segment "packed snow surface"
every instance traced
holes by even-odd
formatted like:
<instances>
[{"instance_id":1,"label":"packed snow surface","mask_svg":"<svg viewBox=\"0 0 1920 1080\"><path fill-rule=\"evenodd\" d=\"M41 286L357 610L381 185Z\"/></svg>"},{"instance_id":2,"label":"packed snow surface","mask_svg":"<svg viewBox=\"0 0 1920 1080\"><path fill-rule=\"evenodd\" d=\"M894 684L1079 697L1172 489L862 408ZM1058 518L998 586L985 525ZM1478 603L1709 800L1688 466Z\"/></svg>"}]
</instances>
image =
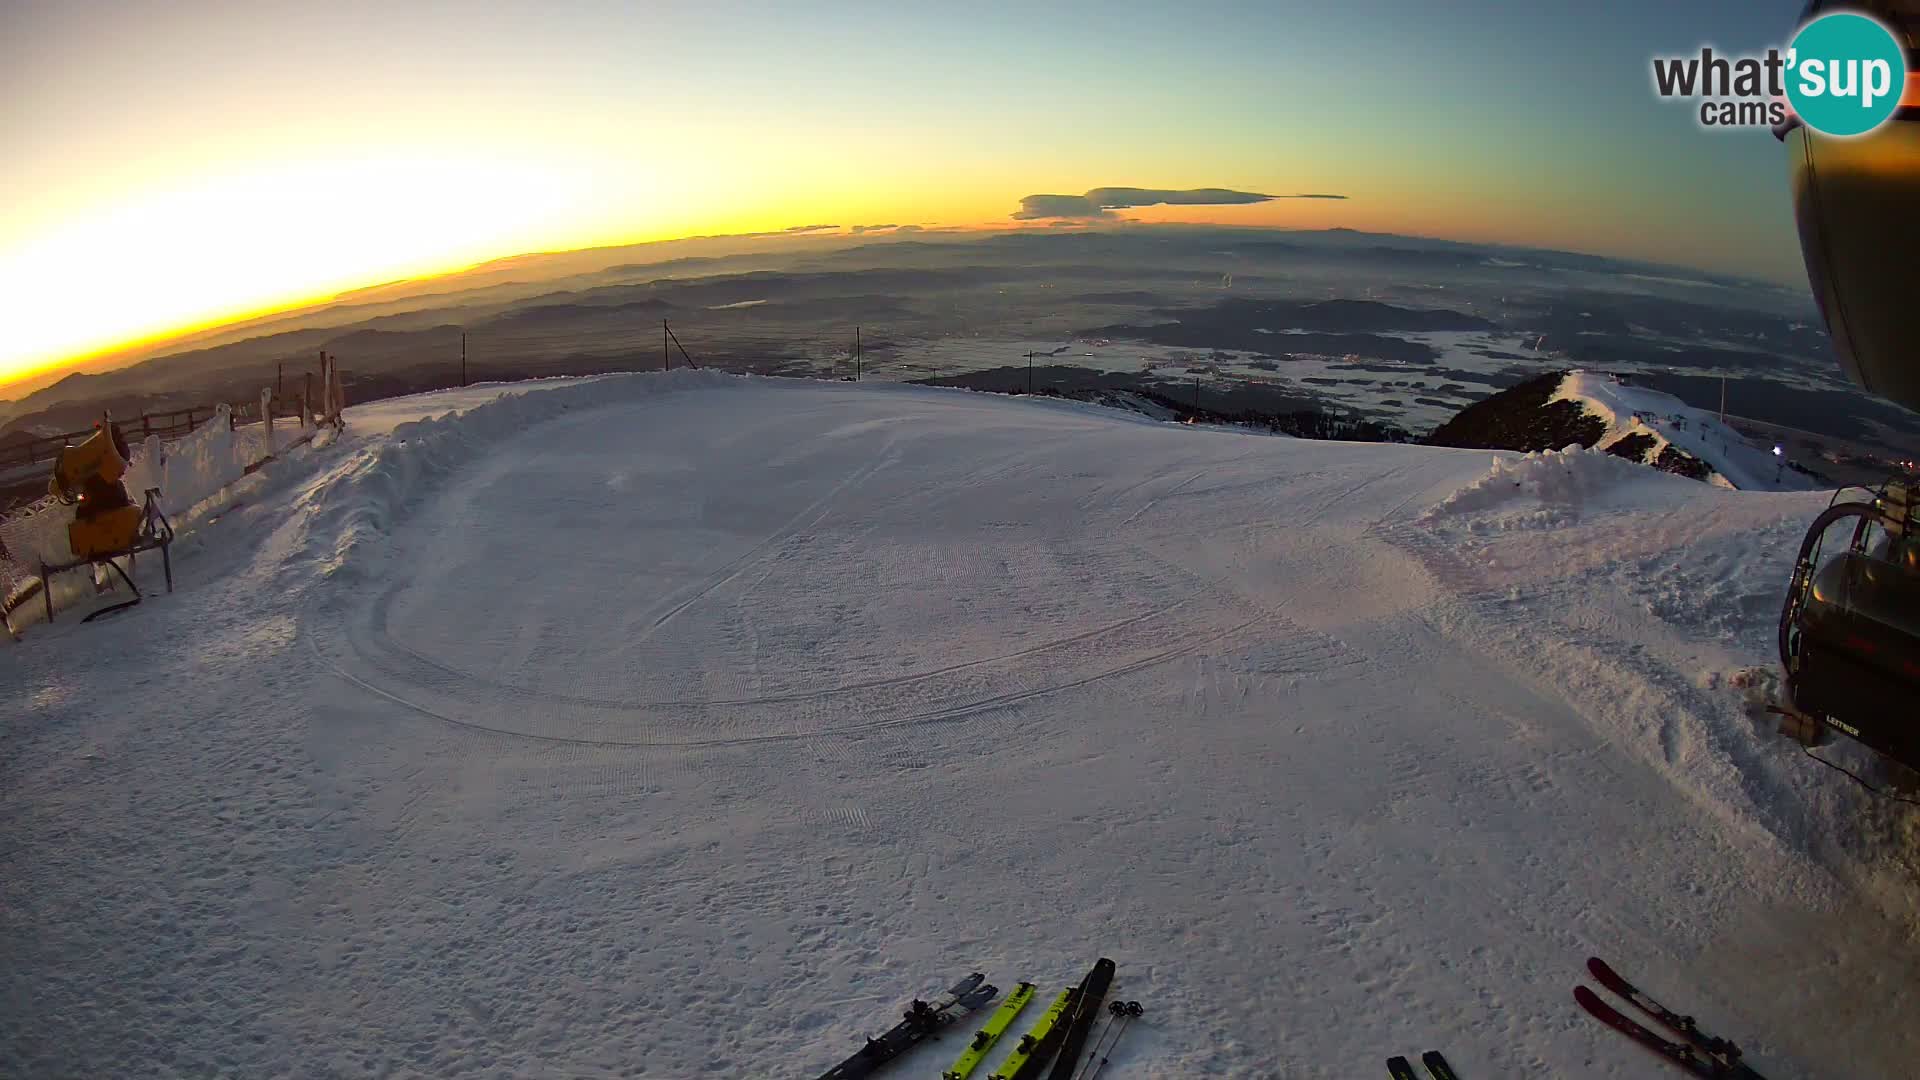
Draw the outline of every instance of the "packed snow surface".
<instances>
[{"instance_id":1,"label":"packed snow surface","mask_svg":"<svg viewBox=\"0 0 1920 1080\"><path fill-rule=\"evenodd\" d=\"M177 591L94 625L65 617L0 650L0 816L0 1073L9 1076L815 1076L889 1024L907 1002L979 969L1004 988L1032 979L1046 1000L1103 954L1119 964L1114 994L1146 1005L1103 1077L1379 1076L1385 1056L1441 1047L1464 1077L1648 1077L1660 1066L1571 1002L1590 952L1741 1044L1768 1077L1903 1077L1920 1054L1912 819L1799 754L1742 711L1743 670L1764 663L1795 541L1824 496L1723 491L1607 458L1310 442L1155 421L1086 405L903 386L751 379L687 372L473 389L349 410L346 437L271 467L182 538ZM960 1050L954 1034L901 1060L887 1076L935 1078Z\"/></svg>"}]
</instances>

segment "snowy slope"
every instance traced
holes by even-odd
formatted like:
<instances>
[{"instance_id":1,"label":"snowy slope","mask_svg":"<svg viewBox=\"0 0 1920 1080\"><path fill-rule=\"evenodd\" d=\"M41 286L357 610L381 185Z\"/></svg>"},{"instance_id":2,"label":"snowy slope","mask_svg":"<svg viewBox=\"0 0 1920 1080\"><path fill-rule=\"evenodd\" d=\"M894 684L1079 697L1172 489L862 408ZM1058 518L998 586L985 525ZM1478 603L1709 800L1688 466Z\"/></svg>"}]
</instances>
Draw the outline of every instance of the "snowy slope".
<instances>
[{"instance_id":1,"label":"snowy slope","mask_svg":"<svg viewBox=\"0 0 1920 1080\"><path fill-rule=\"evenodd\" d=\"M1722 487L1751 491L1805 490L1814 486L1810 480L1791 470L1769 449L1758 448L1712 413L1689 406L1673 395L1625 383L1611 376L1576 370L1567 375L1551 401L1575 401L1604 422L1607 430L1595 446L1603 450L1638 435L1651 444L1637 460L1652 464L1669 446L1707 465L1707 481Z\"/></svg>"},{"instance_id":2,"label":"snowy slope","mask_svg":"<svg viewBox=\"0 0 1920 1080\"><path fill-rule=\"evenodd\" d=\"M1642 1052L1579 1014L1568 994L1592 951L1741 1043L1768 1077L1898 1077L1920 1056L1914 827L1748 721L1729 677L1765 660L1797 532L1824 496L1723 491L1588 452L1538 455L1310 442L1170 424L1081 404L912 387L751 379L682 371L422 396L350 416L347 439L255 478L246 500L183 543L179 591L102 624L39 626L0 654L0 814L9 825L0 856L0 1075L815 1076L921 995L969 970L1057 989L1102 954L1118 961L1117 993L1149 1009L1103 1076L1377 1076L1384 1056L1441 1046L1464 1076L1655 1076ZM959 1051L950 1037L886 1074L930 1079Z\"/></svg>"}]
</instances>

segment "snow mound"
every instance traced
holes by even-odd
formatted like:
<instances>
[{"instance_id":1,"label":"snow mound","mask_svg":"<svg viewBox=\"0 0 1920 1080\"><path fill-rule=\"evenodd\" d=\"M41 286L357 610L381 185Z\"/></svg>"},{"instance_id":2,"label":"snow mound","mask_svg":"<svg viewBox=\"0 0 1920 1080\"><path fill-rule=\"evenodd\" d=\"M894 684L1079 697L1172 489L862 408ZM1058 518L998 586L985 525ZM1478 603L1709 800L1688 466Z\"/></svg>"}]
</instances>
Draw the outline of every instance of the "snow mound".
<instances>
[{"instance_id":1,"label":"snow mound","mask_svg":"<svg viewBox=\"0 0 1920 1080\"><path fill-rule=\"evenodd\" d=\"M0 573L10 563L22 573L42 563L58 564L72 560L67 529L73 518L73 508L47 497L35 504L0 520ZM11 587L12 581L0 581L0 585Z\"/></svg>"},{"instance_id":2,"label":"snow mound","mask_svg":"<svg viewBox=\"0 0 1920 1080\"><path fill-rule=\"evenodd\" d=\"M217 406L213 417L186 436L168 443L157 436L150 436L134 449L124 483L130 495L137 503L147 489L158 488L161 508L171 517L189 518L193 509L242 478L248 466L264 454L264 432L238 432L232 430L230 406L223 404Z\"/></svg>"},{"instance_id":3,"label":"snow mound","mask_svg":"<svg viewBox=\"0 0 1920 1080\"><path fill-rule=\"evenodd\" d=\"M1496 457L1487 475L1452 493L1426 513L1427 520L1479 512L1517 501L1542 504L1534 509L1542 525L1553 524L1586 507L1617 502L1616 496L1631 498L1648 489L1668 486L1677 479L1650 473L1641 465L1602 451L1570 445L1560 450Z\"/></svg>"},{"instance_id":4,"label":"snow mound","mask_svg":"<svg viewBox=\"0 0 1920 1080\"><path fill-rule=\"evenodd\" d=\"M382 537L448 475L481 456L487 449L535 425L570 411L697 389L742 385L755 377L700 370L683 370L665 373L638 373L543 380L521 385L518 393L495 396L466 410L400 423L313 483L296 502L296 508L314 512L306 523L306 554L317 559L322 573L330 576L348 567L352 556L368 542ZM388 410L404 406L404 398L386 403Z\"/></svg>"},{"instance_id":5,"label":"snow mound","mask_svg":"<svg viewBox=\"0 0 1920 1080\"><path fill-rule=\"evenodd\" d=\"M1595 444L1595 448L1722 487L1744 490L1806 490L1816 486L1806 476L1785 467L1784 459L1753 445L1710 412L1693 408L1672 395L1622 382L1604 374L1576 370L1568 373L1550 402L1573 401L1607 425L1604 433Z\"/></svg>"}]
</instances>

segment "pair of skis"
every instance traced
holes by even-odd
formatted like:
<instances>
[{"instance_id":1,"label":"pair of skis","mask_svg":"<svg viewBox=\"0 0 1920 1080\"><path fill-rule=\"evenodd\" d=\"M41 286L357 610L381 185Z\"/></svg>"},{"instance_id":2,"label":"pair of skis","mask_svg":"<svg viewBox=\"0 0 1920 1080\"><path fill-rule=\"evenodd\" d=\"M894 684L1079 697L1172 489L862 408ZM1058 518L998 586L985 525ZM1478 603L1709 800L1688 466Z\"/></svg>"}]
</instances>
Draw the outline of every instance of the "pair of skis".
<instances>
[{"instance_id":1,"label":"pair of skis","mask_svg":"<svg viewBox=\"0 0 1920 1080\"><path fill-rule=\"evenodd\" d=\"M1022 981L970 1041L968 1046L951 1068L942 1074L942 1080L966 1080L997 1042L1006 1029L1034 996L1035 988L1033 983Z\"/></svg>"},{"instance_id":2,"label":"pair of skis","mask_svg":"<svg viewBox=\"0 0 1920 1080\"><path fill-rule=\"evenodd\" d=\"M1436 1050L1429 1051L1422 1055L1422 1063L1433 1080L1458 1080L1442 1053ZM1419 1080L1408 1059L1403 1056L1394 1056L1386 1061L1391 1080Z\"/></svg>"},{"instance_id":3,"label":"pair of skis","mask_svg":"<svg viewBox=\"0 0 1920 1080\"><path fill-rule=\"evenodd\" d=\"M822 1074L819 1080L858 1080L869 1075L905 1051L949 1024L991 1001L998 992L997 986L984 985L985 974L974 972L931 1001L914 1000L902 1020L886 1033L869 1039L861 1049L840 1064Z\"/></svg>"},{"instance_id":4,"label":"pair of skis","mask_svg":"<svg viewBox=\"0 0 1920 1080\"><path fill-rule=\"evenodd\" d=\"M1020 1043L989 1080L1027 1080L1038 1077L1050 1059L1054 1062L1048 1080L1072 1080L1082 1069L1080 1053L1099 1013L1101 1004L1111 983L1116 966L1110 959L1100 958L1079 984L1062 991L1041 1021L1021 1039Z\"/></svg>"},{"instance_id":5,"label":"pair of skis","mask_svg":"<svg viewBox=\"0 0 1920 1080\"><path fill-rule=\"evenodd\" d=\"M1071 1080L1080 1070L1079 1055L1115 972L1112 960L1101 958L1078 985L1063 990L1039 1021L1026 1034L989 1080L1036 1080L1050 1059L1055 1064L1050 1080ZM993 999L998 989L984 983L984 974L974 973L931 1001L914 1000L901 1022L880 1036L872 1038L855 1054L820 1076L819 1080L861 1080L921 1041ZM1032 983L1021 982L975 1035L950 1069L943 1073L943 1080L967 1080L1036 992ZM1142 1012L1137 1003L1114 1003L1115 1019L1126 1018L1119 1030ZM1108 1062L1104 1056L1088 1075L1096 1075ZM1104 1032L1088 1062L1106 1041Z\"/></svg>"},{"instance_id":6,"label":"pair of skis","mask_svg":"<svg viewBox=\"0 0 1920 1080\"><path fill-rule=\"evenodd\" d=\"M1584 985L1575 988L1574 999L1592 1016L1693 1075L1714 1080L1763 1080L1760 1075L1741 1061L1741 1050L1729 1040L1710 1036L1701 1031L1692 1017L1674 1013L1626 980L1596 956L1587 961L1589 972L1595 981L1680 1037L1680 1042L1666 1039L1615 1009Z\"/></svg>"}]
</instances>

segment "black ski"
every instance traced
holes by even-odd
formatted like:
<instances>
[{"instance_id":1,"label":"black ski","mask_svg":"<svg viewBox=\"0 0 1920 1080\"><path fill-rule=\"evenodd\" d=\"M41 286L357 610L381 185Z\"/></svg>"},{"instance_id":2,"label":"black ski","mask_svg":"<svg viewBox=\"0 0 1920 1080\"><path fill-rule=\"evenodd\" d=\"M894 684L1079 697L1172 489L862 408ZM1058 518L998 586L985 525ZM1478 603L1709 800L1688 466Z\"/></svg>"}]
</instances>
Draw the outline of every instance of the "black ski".
<instances>
[{"instance_id":1,"label":"black ski","mask_svg":"<svg viewBox=\"0 0 1920 1080\"><path fill-rule=\"evenodd\" d=\"M1081 983L1065 1025L1065 1030L1049 1080L1071 1080L1080 1065L1079 1055L1088 1033L1099 1014L1115 970L1114 961L1103 957L1098 959Z\"/></svg>"},{"instance_id":2,"label":"black ski","mask_svg":"<svg viewBox=\"0 0 1920 1080\"><path fill-rule=\"evenodd\" d=\"M865 1077L944 1026L992 1000L998 991L992 985L982 985L986 976L980 973L973 973L930 1002L916 999L905 1013L903 1020L881 1036L870 1038L860 1050L837 1066L822 1074L819 1080L854 1080Z\"/></svg>"},{"instance_id":3,"label":"black ski","mask_svg":"<svg viewBox=\"0 0 1920 1080\"><path fill-rule=\"evenodd\" d=\"M1403 1056L1395 1056L1388 1059L1386 1064L1392 1080L1419 1080L1407 1058Z\"/></svg>"},{"instance_id":4,"label":"black ski","mask_svg":"<svg viewBox=\"0 0 1920 1080\"><path fill-rule=\"evenodd\" d=\"M1444 1056L1438 1051L1428 1051L1422 1055L1422 1062L1434 1080L1458 1080Z\"/></svg>"}]
</instances>

